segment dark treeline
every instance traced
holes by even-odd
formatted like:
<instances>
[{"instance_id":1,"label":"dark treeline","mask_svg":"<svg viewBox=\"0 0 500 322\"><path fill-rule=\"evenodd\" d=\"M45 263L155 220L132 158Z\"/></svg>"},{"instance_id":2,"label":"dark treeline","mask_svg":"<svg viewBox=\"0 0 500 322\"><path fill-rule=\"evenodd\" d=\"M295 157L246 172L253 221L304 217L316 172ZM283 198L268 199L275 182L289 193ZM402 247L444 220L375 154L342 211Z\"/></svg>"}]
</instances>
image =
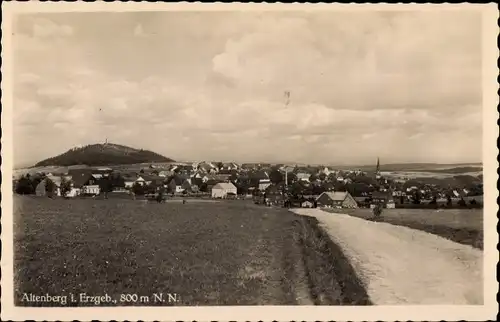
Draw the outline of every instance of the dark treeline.
<instances>
[{"instance_id":1,"label":"dark treeline","mask_svg":"<svg viewBox=\"0 0 500 322\"><path fill-rule=\"evenodd\" d=\"M124 147L122 148L111 148L101 145L90 145L80 148L72 149L60 155L38 162L35 166L50 166L54 165L59 166L82 165L94 166L130 164L153 162L172 162L173 160L151 151L145 150L138 150Z\"/></svg>"}]
</instances>

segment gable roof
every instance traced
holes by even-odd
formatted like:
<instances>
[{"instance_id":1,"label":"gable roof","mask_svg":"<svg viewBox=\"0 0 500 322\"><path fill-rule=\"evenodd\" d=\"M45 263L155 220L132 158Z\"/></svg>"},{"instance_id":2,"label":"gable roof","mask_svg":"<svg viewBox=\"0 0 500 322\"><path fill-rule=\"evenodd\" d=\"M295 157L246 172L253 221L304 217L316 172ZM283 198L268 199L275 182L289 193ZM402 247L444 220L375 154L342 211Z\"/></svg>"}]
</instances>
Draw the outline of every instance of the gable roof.
<instances>
[{"instance_id":1,"label":"gable roof","mask_svg":"<svg viewBox=\"0 0 500 322\"><path fill-rule=\"evenodd\" d=\"M263 170L259 170L257 171L253 171L249 173L249 177L252 179L259 179L257 180L264 179L269 179L269 176L267 172Z\"/></svg>"},{"instance_id":2,"label":"gable roof","mask_svg":"<svg viewBox=\"0 0 500 322\"><path fill-rule=\"evenodd\" d=\"M214 185L212 189L226 189L224 190L231 189L236 189L236 185L235 187L232 183L228 183L224 182L222 183L218 183L215 185Z\"/></svg>"},{"instance_id":3,"label":"gable roof","mask_svg":"<svg viewBox=\"0 0 500 322\"><path fill-rule=\"evenodd\" d=\"M189 178L189 176L178 175L174 175L173 177L169 179L168 183L169 183L170 185L173 180L177 186L181 186L187 178L188 180Z\"/></svg>"},{"instance_id":4,"label":"gable roof","mask_svg":"<svg viewBox=\"0 0 500 322\"><path fill-rule=\"evenodd\" d=\"M336 191L338 192L324 192L317 198L319 199L323 194L327 196L333 201L344 201L350 193L346 192Z\"/></svg>"},{"instance_id":5,"label":"gable roof","mask_svg":"<svg viewBox=\"0 0 500 322\"><path fill-rule=\"evenodd\" d=\"M47 176L47 179L49 179L58 187L60 186L62 181L62 177L60 176L55 176L51 175L53 176Z\"/></svg>"},{"instance_id":6,"label":"gable roof","mask_svg":"<svg viewBox=\"0 0 500 322\"><path fill-rule=\"evenodd\" d=\"M163 181L164 179L164 178L160 176L154 175L152 175L144 174L140 176L146 181Z\"/></svg>"},{"instance_id":7,"label":"gable roof","mask_svg":"<svg viewBox=\"0 0 500 322\"><path fill-rule=\"evenodd\" d=\"M81 173L76 173L72 174L72 179L74 186L74 187L79 188L85 185L92 177L92 173L90 172L79 172Z\"/></svg>"}]
</instances>

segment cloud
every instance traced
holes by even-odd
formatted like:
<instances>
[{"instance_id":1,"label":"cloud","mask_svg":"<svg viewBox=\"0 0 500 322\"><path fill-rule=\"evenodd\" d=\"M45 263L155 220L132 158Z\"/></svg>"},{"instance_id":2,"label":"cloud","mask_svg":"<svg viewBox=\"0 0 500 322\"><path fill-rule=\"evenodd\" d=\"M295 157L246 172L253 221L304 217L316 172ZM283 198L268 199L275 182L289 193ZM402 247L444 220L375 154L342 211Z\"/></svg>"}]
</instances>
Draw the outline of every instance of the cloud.
<instances>
[{"instance_id":1,"label":"cloud","mask_svg":"<svg viewBox=\"0 0 500 322\"><path fill-rule=\"evenodd\" d=\"M71 26L63 24L58 24L54 22L49 19L39 18L37 17L31 21L32 25L32 34L34 38L64 37L71 36L73 33L73 29Z\"/></svg>"},{"instance_id":2,"label":"cloud","mask_svg":"<svg viewBox=\"0 0 500 322\"><path fill-rule=\"evenodd\" d=\"M471 12L407 13L384 14L364 13L247 13L179 14L168 16L135 14L86 16L52 16L41 19L25 19L15 38L16 67L14 98L14 122L16 130L16 143L61 138L61 142L53 141L50 150L18 151L19 158L36 160L78 145L108 139L119 143L151 149L174 158L295 161L300 162L365 162L377 155L394 161L439 160L455 161L481 157L481 146L470 142L480 141L482 124L481 101L480 17ZM285 105L284 91L290 91L290 103ZM144 29L156 31L144 38ZM202 30L192 25L204 21ZM121 27L113 29L108 20Z\"/></svg>"}]
</instances>

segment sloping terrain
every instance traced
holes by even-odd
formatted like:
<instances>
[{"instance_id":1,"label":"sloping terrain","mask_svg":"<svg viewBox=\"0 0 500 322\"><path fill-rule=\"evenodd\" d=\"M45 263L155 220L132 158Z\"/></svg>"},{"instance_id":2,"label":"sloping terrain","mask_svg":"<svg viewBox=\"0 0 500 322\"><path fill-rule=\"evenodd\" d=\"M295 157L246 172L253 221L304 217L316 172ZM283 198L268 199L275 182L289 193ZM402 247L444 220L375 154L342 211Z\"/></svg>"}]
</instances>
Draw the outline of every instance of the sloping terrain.
<instances>
[{"instance_id":1,"label":"sloping terrain","mask_svg":"<svg viewBox=\"0 0 500 322\"><path fill-rule=\"evenodd\" d=\"M105 165L131 164L153 162L171 162L175 161L171 159L154 152L147 150L131 148L126 146L107 143L109 144L95 144L71 149L57 156L46 159L37 163L34 167L49 166L59 166L82 165L94 166Z\"/></svg>"}]
</instances>

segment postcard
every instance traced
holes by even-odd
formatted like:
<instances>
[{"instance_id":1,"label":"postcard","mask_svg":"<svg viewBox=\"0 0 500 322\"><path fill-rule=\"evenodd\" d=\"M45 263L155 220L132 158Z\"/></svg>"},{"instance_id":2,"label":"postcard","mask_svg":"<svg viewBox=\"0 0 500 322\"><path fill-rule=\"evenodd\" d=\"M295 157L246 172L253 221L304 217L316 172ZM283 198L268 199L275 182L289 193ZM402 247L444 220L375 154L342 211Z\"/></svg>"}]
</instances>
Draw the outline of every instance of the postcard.
<instances>
[{"instance_id":1,"label":"postcard","mask_svg":"<svg viewBox=\"0 0 500 322\"><path fill-rule=\"evenodd\" d=\"M262 321L490 320L498 314L496 268L497 261L498 99L498 11L495 4L434 5L290 4L99 2L92 3L10 2L2 3L2 201L1 316L3 320Z\"/></svg>"}]
</instances>

